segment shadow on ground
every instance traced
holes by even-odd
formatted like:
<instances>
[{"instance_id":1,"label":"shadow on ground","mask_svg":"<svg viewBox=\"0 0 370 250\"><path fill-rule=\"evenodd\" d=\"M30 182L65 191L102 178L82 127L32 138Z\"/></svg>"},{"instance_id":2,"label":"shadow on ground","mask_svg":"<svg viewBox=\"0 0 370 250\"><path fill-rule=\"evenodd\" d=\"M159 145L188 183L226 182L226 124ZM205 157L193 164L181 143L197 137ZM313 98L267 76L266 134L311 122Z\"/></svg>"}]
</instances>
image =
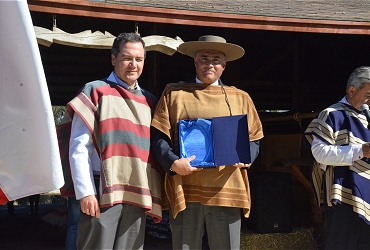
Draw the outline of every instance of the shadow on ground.
<instances>
[{"instance_id":1,"label":"shadow on ground","mask_svg":"<svg viewBox=\"0 0 370 250\"><path fill-rule=\"evenodd\" d=\"M0 249L64 249L65 232L64 232L48 223L42 220L42 216L43 216L62 204L39 204L39 214L31 216L29 214L29 206L25 205L15 205L15 216L9 216L8 213L6 204L0 207Z\"/></svg>"},{"instance_id":2,"label":"shadow on ground","mask_svg":"<svg viewBox=\"0 0 370 250\"><path fill-rule=\"evenodd\" d=\"M57 213L64 210L63 206L67 206L63 202L59 202L51 204L39 204L39 215L29 215L29 206L23 201L15 205L15 216L9 216L6 203L0 206L0 249L56 249L60 250L64 249L64 242L66 233L65 228L66 227L53 225L43 219L52 213ZM146 236L144 250L161 249L163 250L172 249L172 247L170 239L160 239L150 236Z\"/></svg>"},{"instance_id":3,"label":"shadow on ground","mask_svg":"<svg viewBox=\"0 0 370 250\"><path fill-rule=\"evenodd\" d=\"M52 200L47 204L42 204L43 200L48 196L41 196L39 208L39 215L29 216L29 206L26 198L19 200L15 205L15 216L9 216L6 203L0 207L0 249L64 249L64 242L66 233L65 226L54 226L43 219L52 213L57 214L66 210L65 198L56 199L52 195ZM301 196L299 200L295 197L292 206L292 224L293 228L310 228L313 226L310 218L311 209L307 197ZM156 250L154 249L168 250L172 249L171 238L160 239L147 233L145 240L144 250ZM314 229L314 239L318 246L322 245L319 238ZM257 245L248 249L259 249ZM295 185L294 189L303 188ZM202 249L208 249L206 247ZM323 249L319 247L317 249Z\"/></svg>"}]
</instances>

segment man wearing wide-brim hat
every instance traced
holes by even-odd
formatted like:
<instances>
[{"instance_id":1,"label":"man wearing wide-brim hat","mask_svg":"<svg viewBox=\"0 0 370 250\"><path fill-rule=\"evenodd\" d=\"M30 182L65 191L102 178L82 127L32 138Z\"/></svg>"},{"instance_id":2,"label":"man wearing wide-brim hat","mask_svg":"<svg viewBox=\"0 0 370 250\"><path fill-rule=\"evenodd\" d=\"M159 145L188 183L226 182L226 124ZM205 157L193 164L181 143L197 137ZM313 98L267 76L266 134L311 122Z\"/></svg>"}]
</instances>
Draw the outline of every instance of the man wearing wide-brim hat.
<instances>
[{"instance_id":1,"label":"man wearing wide-brim hat","mask_svg":"<svg viewBox=\"0 0 370 250\"><path fill-rule=\"evenodd\" d=\"M196 41L185 42L179 46L178 51L194 58L196 73L196 78L187 82L181 82L167 85L157 106L152 122L152 149L158 161L166 172L165 188L170 207L170 223L172 234L173 249L202 249L202 237L206 230L210 249L236 249L240 248L241 207L245 217L249 216L251 202L250 197L247 169L258 155L259 147L259 141L263 136L262 126L253 102L248 93L231 86L227 86L222 83L220 78L226 67L226 62L240 59L244 54L244 49L238 45L227 43L223 37L207 35L201 37ZM207 169L197 166L191 166L191 161L196 161L194 156L179 158L179 131L178 124L180 120L203 118L208 119L215 117L243 115L247 113L250 143L251 162L240 162L227 166L219 166Z\"/></svg>"}]
</instances>

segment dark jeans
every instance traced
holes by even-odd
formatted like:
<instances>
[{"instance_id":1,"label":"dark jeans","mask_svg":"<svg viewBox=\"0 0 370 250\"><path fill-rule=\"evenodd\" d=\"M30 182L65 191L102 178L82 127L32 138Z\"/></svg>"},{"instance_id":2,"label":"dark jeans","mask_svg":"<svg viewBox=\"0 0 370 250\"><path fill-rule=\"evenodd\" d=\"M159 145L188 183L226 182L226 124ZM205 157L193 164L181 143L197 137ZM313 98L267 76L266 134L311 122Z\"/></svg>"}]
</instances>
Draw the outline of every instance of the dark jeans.
<instances>
[{"instance_id":1,"label":"dark jeans","mask_svg":"<svg viewBox=\"0 0 370 250\"><path fill-rule=\"evenodd\" d=\"M76 248L77 231L79 218L80 216L80 201L75 198L76 197L68 197L68 204L67 225L67 230L65 242L65 248L68 250L75 250Z\"/></svg>"},{"instance_id":2,"label":"dark jeans","mask_svg":"<svg viewBox=\"0 0 370 250\"><path fill-rule=\"evenodd\" d=\"M343 204L344 205L338 204L332 209L326 209L327 236L326 239L325 249L370 249L370 225L366 224L364 220L359 217L357 213L353 212L353 207L349 205Z\"/></svg>"}]
</instances>

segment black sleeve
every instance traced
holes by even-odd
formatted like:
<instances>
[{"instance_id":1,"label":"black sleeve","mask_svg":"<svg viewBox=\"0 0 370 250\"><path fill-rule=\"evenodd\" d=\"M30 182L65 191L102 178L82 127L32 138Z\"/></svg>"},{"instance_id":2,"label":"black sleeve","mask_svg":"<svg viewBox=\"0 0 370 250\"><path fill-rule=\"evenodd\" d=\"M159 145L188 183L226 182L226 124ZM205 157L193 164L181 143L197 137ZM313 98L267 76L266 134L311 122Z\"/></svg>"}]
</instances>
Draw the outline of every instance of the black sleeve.
<instances>
[{"instance_id":1,"label":"black sleeve","mask_svg":"<svg viewBox=\"0 0 370 250\"><path fill-rule=\"evenodd\" d=\"M171 175L175 175L177 173L170 171L170 168L173 162L180 158L173 152L172 145L172 144L169 138L163 133L157 129L153 127L151 127L151 150L153 153L158 162L161 166L167 173Z\"/></svg>"},{"instance_id":2,"label":"black sleeve","mask_svg":"<svg viewBox=\"0 0 370 250\"><path fill-rule=\"evenodd\" d=\"M250 144L250 150L251 158L251 162L252 164L257 157L259 153L259 147L260 141L258 140L254 141L251 141Z\"/></svg>"}]
</instances>

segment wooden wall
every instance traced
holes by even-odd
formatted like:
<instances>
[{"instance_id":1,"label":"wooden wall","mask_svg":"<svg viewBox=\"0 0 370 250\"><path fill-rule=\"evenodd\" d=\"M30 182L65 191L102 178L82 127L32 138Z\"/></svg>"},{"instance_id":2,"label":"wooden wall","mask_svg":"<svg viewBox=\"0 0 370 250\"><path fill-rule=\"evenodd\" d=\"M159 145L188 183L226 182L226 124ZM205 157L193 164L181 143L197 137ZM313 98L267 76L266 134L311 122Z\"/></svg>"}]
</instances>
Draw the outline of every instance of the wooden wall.
<instances>
[{"instance_id":1,"label":"wooden wall","mask_svg":"<svg viewBox=\"0 0 370 250\"><path fill-rule=\"evenodd\" d=\"M251 96L262 117L268 117L277 114L263 112L267 110L288 110L287 114L291 114L318 111L339 100L344 96L346 82L350 74L356 67L369 64L370 52L367 47L370 42L370 36L364 35L323 34L231 29L149 23L139 23L139 32L142 36L161 35L174 38L178 36L185 41L196 40L200 35L211 34L223 36L229 42L241 45L245 50L245 55L239 60L228 63L222 78L227 85L234 85L248 92ZM111 72L110 51L76 48L54 44L49 47L39 46L53 105L65 105L86 82L106 77ZM167 83L195 78L195 70L192 58L176 53L172 56L165 55L158 52L148 52L143 74L139 81L142 86L152 92L158 97ZM62 15L56 15L57 27L69 33L77 33L85 30L100 31L107 31L114 35L124 31L134 31L136 22L105 19L94 17L82 17ZM53 16L47 13L31 12L34 25L50 29L52 28ZM266 124L266 133L297 133L295 125L272 126Z\"/></svg>"}]
</instances>

